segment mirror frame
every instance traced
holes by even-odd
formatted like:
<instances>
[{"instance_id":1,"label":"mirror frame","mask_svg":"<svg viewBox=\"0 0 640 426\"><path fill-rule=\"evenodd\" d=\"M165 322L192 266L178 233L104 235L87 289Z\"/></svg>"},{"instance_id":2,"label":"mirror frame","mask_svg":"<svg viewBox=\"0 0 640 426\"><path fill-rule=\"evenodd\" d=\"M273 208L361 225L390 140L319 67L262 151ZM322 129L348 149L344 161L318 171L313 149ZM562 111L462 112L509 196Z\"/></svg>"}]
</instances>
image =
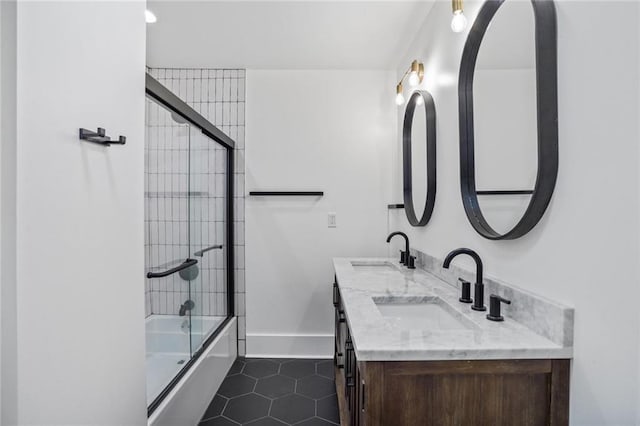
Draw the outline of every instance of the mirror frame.
<instances>
[{"instance_id":1,"label":"mirror frame","mask_svg":"<svg viewBox=\"0 0 640 426\"><path fill-rule=\"evenodd\" d=\"M429 221L432 215L435 203L436 189L436 113L433 98L429 92L425 90L415 90L411 96L408 102L405 110L403 128L403 185L404 207L405 213L409 222L413 226L425 226ZM412 168L412 154L411 150L412 136L412 129L413 119L417 105L417 99L422 96L426 120L426 143L427 147L425 160L427 169L427 191L425 203L420 220L416 214L413 201Z\"/></svg>"},{"instance_id":2,"label":"mirror frame","mask_svg":"<svg viewBox=\"0 0 640 426\"><path fill-rule=\"evenodd\" d=\"M479 204L475 179L473 101L473 83L476 61L483 37L492 19L505 0L486 0L482 6L465 43L460 67L458 91L459 101L460 163L461 190L462 200L467 217L474 229L485 238L493 240L509 240L516 239L528 233L542 218L551 200L557 178L558 168L558 118L557 95L557 30L555 6L552 0L531 0L535 21L535 37L537 112L537 142L538 162L536 180L529 204L523 216L511 230L501 235L490 226L483 215ZM529 191L493 191L508 194L528 192Z\"/></svg>"}]
</instances>

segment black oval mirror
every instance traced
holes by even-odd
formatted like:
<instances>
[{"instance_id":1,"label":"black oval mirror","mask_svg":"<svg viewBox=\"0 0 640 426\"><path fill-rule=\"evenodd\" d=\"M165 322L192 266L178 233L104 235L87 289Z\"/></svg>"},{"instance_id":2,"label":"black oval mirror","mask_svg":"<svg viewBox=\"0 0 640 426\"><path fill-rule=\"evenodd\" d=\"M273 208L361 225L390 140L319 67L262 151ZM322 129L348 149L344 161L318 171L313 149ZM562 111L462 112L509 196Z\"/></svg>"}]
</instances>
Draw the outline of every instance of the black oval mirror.
<instances>
[{"instance_id":1,"label":"black oval mirror","mask_svg":"<svg viewBox=\"0 0 640 426\"><path fill-rule=\"evenodd\" d=\"M434 207L436 191L436 115L434 101L429 92L422 90L418 90L413 93L408 102L405 112L403 126L403 185L404 207L408 221L413 226L425 226L430 220ZM419 200L419 205L425 204L418 219L414 205L415 200Z\"/></svg>"},{"instance_id":2,"label":"black oval mirror","mask_svg":"<svg viewBox=\"0 0 640 426\"><path fill-rule=\"evenodd\" d=\"M471 29L463 51L459 77L459 111L461 192L466 215L474 229L485 238L496 240L519 238L529 232L541 219L552 197L558 170L557 79L556 17L554 3L549 0L531 0L531 4L508 0L509 11L497 16L500 20L492 21L505 0L487 0L483 5ZM509 222L509 215L515 215L515 220L504 229L497 230ZM533 22L514 23L515 18L532 20ZM533 34L521 34L528 25ZM513 153L527 153L531 154L515 157ZM493 226L489 224L487 217L492 217ZM474 95L487 101L474 100ZM493 114L487 112L487 108L493 108ZM481 44L484 50L479 58ZM516 52L509 55L509 48ZM491 23L491 35L487 33ZM485 48L484 43L492 44ZM500 32L509 33L508 37Z\"/></svg>"}]
</instances>

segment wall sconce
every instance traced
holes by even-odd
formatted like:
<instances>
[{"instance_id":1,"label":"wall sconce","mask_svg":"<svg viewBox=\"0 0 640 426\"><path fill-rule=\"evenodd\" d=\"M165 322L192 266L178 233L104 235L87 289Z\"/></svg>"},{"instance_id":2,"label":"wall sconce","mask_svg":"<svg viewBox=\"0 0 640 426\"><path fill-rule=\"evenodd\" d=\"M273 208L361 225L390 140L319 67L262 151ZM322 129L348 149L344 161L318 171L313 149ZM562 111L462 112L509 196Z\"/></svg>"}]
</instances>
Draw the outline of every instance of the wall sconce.
<instances>
[{"instance_id":1,"label":"wall sconce","mask_svg":"<svg viewBox=\"0 0 640 426\"><path fill-rule=\"evenodd\" d=\"M396 99L396 104L399 106L405 103L405 99L403 95L403 87L401 82L397 84L396 91L397 92Z\"/></svg>"},{"instance_id":2,"label":"wall sconce","mask_svg":"<svg viewBox=\"0 0 640 426\"><path fill-rule=\"evenodd\" d=\"M408 76L408 82L411 87L415 87L419 85L423 80L424 76L424 67L423 63L413 60L408 70L404 74L399 82L396 87L396 104L400 105L404 104L405 100L403 94L403 86L402 84L405 78Z\"/></svg>"},{"instance_id":3,"label":"wall sconce","mask_svg":"<svg viewBox=\"0 0 640 426\"><path fill-rule=\"evenodd\" d=\"M467 20L463 12L463 0L452 0L452 5L453 15L451 23L451 28L455 33L459 33L465 30L467 24Z\"/></svg>"}]
</instances>

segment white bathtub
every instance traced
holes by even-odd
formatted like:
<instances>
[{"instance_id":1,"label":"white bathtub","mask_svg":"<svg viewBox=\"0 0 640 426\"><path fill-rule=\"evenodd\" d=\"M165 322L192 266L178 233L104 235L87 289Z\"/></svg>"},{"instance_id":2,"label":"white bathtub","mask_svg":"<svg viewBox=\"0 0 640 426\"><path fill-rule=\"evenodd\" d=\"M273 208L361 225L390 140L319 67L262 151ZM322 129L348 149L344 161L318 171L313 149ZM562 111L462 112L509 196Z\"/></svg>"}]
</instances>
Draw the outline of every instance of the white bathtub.
<instances>
[{"instance_id":1,"label":"white bathtub","mask_svg":"<svg viewBox=\"0 0 640 426\"><path fill-rule=\"evenodd\" d=\"M147 355L157 353L180 353L189 354L191 345L196 351L202 342L224 321L225 317L191 317L191 329L194 331L190 337L189 332L189 320L187 316L182 317L175 315L151 315L146 320L146 347Z\"/></svg>"},{"instance_id":2,"label":"white bathtub","mask_svg":"<svg viewBox=\"0 0 640 426\"><path fill-rule=\"evenodd\" d=\"M199 349L203 341L224 321L225 317L191 317L191 328L193 332L189 333L189 318L175 315L151 315L146 320L146 369L147 391L147 404L151 403L172 380L190 358L191 354Z\"/></svg>"},{"instance_id":3,"label":"white bathtub","mask_svg":"<svg viewBox=\"0 0 640 426\"><path fill-rule=\"evenodd\" d=\"M148 420L148 426L196 426L201 418L237 356L237 324L235 316L223 327L212 342L207 346L199 357L182 377L151 415Z\"/></svg>"}]
</instances>

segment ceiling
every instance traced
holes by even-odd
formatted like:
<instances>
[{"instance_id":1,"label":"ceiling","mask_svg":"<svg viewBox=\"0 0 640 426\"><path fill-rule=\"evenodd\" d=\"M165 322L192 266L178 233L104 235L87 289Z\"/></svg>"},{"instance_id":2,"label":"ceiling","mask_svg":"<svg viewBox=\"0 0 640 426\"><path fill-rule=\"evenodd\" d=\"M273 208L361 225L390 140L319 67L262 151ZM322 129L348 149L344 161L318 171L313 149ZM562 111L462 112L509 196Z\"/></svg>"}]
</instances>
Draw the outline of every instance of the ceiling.
<instances>
[{"instance_id":1,"label":"ceiling","mask_svg":"<svg viewBox=\"0 0 640 426\"><path fill-rule=\"evenodd\" d=\"M433 6L433 0L409 1L400 0L390 1L269 1L183 1L149 0L146 5L158 18L156 24L147 24L147 64L152 67L201 67L267 69L394 69Z\"/></svg>"}]
</instances>

